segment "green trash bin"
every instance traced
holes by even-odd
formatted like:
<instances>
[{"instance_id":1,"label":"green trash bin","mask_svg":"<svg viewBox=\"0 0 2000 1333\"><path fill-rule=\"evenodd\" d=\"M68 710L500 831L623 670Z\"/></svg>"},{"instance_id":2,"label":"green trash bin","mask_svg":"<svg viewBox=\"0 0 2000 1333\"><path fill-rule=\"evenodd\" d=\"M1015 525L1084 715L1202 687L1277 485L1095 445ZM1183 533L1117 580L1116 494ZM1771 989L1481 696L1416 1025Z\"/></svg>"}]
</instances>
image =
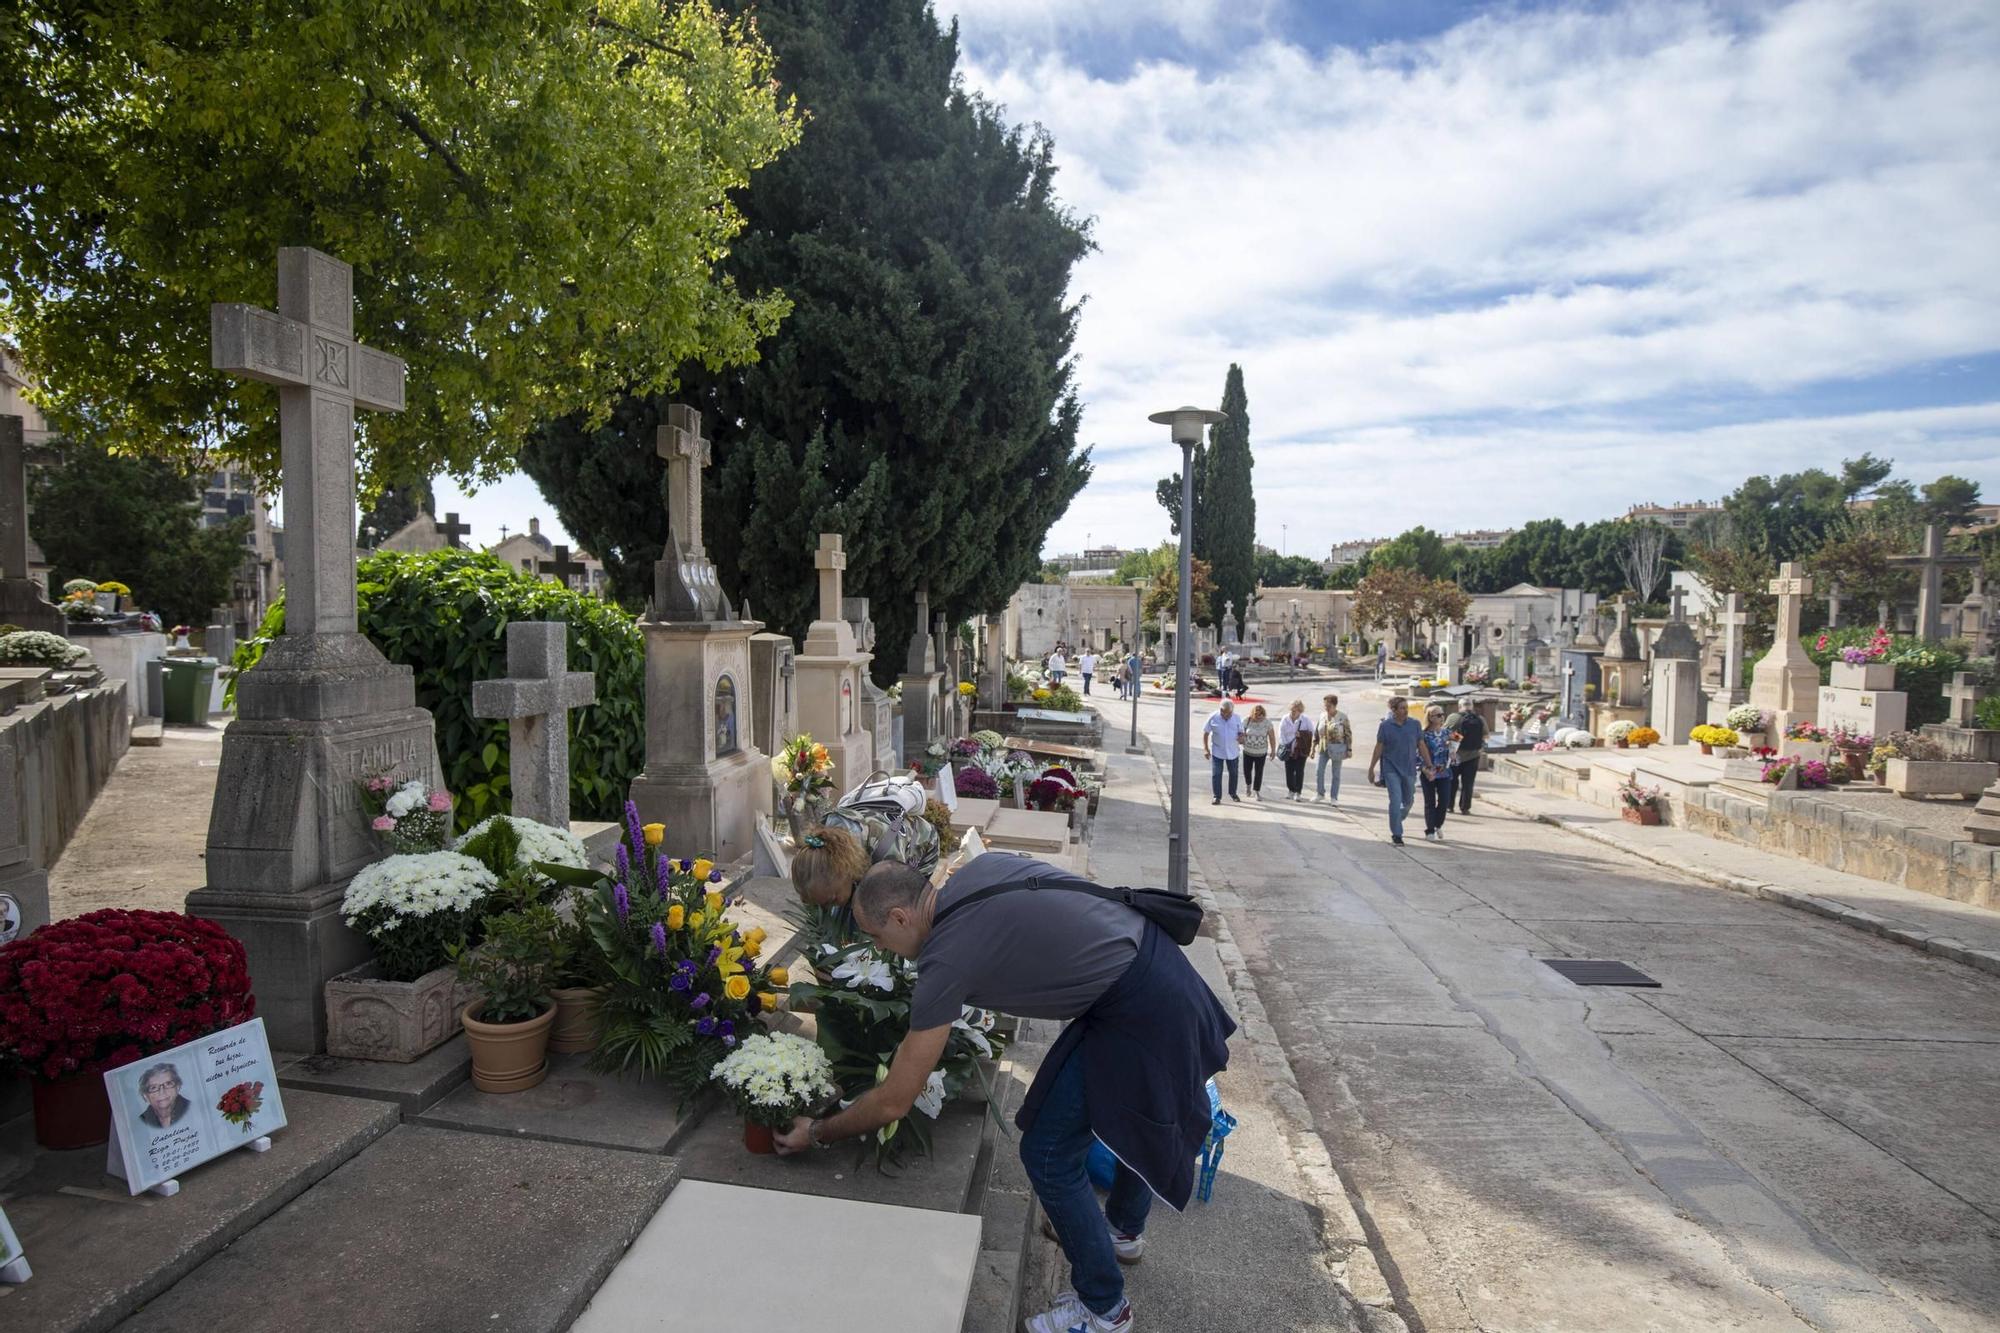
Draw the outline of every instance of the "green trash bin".
<instances>
[{"instance_id":1,"label":"green trash bin","mask_svg":"<svg viewBox=\"0 0 2000 1333\"><path fill-rule=\"evenodd\" d=\"M213 658L168 657L164 660L163 709L164 721L171 724L198 725L206 723L218 661Z\"/></svg>"}]
</instances>

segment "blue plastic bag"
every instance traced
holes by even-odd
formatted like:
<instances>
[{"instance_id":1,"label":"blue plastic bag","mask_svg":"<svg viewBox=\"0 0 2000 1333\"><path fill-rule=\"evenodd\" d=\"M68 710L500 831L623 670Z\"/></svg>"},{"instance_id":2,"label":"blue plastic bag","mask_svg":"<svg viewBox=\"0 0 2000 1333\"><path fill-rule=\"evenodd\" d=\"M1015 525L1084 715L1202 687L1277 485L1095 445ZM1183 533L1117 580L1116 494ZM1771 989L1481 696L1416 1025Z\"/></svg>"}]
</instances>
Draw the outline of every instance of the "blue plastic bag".
<instances>
[{"instance_id":1,"label":"blue plastic bag","mask_svg":"<svg viewBox=\"0 0 2000 1333\"><path fill-rule=\"evenodd\" d=\"M1236 1120L1221 1109L1219 1089L1211 1078L1206 1085L1212 1117L1211 1128L1199 1155L1200 1166L1197 1189L1198 1200L1205 1202L1210 1201L1214 1177L1223 1155L1223 1141L1236 1125ZM1086 1167L1090 1179L1096 1188L1107 1191L1111 1188L1118 1163L1114 1154L1100 1142L1093 1141L1088 1152Z\"/></svg>"}]
</instances>

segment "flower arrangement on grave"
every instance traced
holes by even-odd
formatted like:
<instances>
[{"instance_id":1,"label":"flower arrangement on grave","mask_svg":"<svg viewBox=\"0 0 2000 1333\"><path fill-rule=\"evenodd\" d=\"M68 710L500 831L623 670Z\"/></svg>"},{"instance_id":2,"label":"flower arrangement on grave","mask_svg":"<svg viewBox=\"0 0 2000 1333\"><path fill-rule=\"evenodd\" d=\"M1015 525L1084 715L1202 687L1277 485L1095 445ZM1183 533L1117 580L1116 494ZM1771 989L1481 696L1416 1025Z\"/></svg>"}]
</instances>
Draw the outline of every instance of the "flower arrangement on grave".
<instances>
[{"instance_id":1,"label":"flower arrangement on grave","mask_svg":"<svg viewBox=\"0 0 2000 1333\"><path fill-rule=\"evenodd\" d=\"M797 1034L754 1034L712 1066L711 1076L746 1121L746 1145L756 1152L770 1152L772 1131L788 1130L796 1118L822 1108L839 1095L831 1063L819 1045Z\"/></svg>"},{"instance_id":2,"label":"flower arrangement on grave","mask_svg":"<svg viewBox=\"0 0 2000 1333\"><path fill-rule=\"evenodd\" d=\"M1634 778L1629 778L1616 789L1622 808L1629 810L1659 810L1662 800L1662 789L1657 786L1648 787L1642 785Z\"/></svg>"},{"instance_id":3,"label":"flower arrangement on grave","mask_svg":"<svg viewBox=\"0 0 2000 1333\"><path fill-rule=\"evenodd\" d=\"M975 764L967 766L955 778L956 793L962 798L975 799L997 799L1001 794L998 782L988 770Z\"/></svg>"},{"instance_id":4,"label":"flower arrangement on grave","mask_svg":"<svg viewBox=\"0 0 2000 1333\"><path fill-rule=\"evenodd\" d=\"M1535 743L1531 750L1536 753L1545 753L1552 752L1556 747L1552 741L1544 740Z\"/></svg>"},{"instance_id":5,"label":"flower arrangement on grave","mask_svg":"<svg viewBox=\"0 0 2000 1333\"><path fill-rule=\"evenodd\" d=\"M910 768L922 778L934 778L946 765L950 756L947 744L941 737L929 742L917 760L912 762Z\"/></svg>"},{"instance_id":6,"label":"flower arrangement on grave","mask_svg":"<svg viewBox=\"0 0 2000 1333\"><path fill-rule=\"evenodd\" d=\"M600 1069L660 1074L687 1099L700 1092L717 1062L751 1032L756 1015L777 1008L777 990L787 984L786 970L757 963L766 935L760 927L741 931L729 918L721 874L707 858L675 859L663 856L664 825L641 825L635 805L627 801L622 839L610 874L593 876L566 870L552 871L560 881L589 887L578 903L581 917L603 965L606 982L600 1005L600 1041L594 1061Z\"/></svg>"},{"instance_id":7,"label":"flower arrangement on grave","mask_svg":"<svg viewBox=\"0 0 2000 1333\"><path fill-rule=\"evenodd\" d=\"M461 980L473 987L482 997L476 1006L476 1018L487 1024L511 1024L531 1021L551 1009L554 960L563 923L552 907L542 903L529 903L485 917L478 947L459 946L452 953Z\"/></svg>"},{"instance_id":8,"label":"flower arrangement on grave","mask_svg":"<svg viewBox=\"0 0 2000 1333\"><path fill-rule=\"evenodd\" d=\"M825 746L815 742L808 733L791 738L771 761L772 775L782 789L785 813L813 817L830 807L833 765L830 755Z\"/></svg>"},{"instance_id":9,"label":"flower arrangement on grave","mask_svg":"<svg viewBox=\"0 0 2000 1333\"><path fill-rule=\"evenodd\" d=\"M940 855L949 855L957 851L962 842L962 837L952 826L952 811L940 801L930 798L925 805L922 818L937 831Z\"/></svg>"},{"instance_id":10,"label":"flower arrangement on grave","mask_svg":"<svg viewBox=\"0 0 2000 1333\"><path fill-rule=\"evenodd\" d=\"M67 598L81 593L86 594L94 594L98 587L98 583L86 578L75 578L66 581L62 586L62 594Z\"/></svg>"},{"instance_id":11,"label":"flower arrangement on grave","mask_svg":"<svg viewBox=\"0 0 2000 1333\"><path fill-rule=\"evenodd\" d=\"M1082 701L1079 692L1066 685L1061 685L1048 690L1037 698L1048 708L1055 711L1077 712L1082 710Z\"/></svg>"},{"instance_id":12,"label":"flower arrangement on grave","mask_svg":"<svg viewBox=\"0 0 2000 1333\"><path fill-rule=\"evenodd\" d=\"M844 1098L854 1098L885 1079L896 1048L907 1033L917 969L910 961L880 951L852 924L851 915L820 908L801 908L794 918L800 926L804 956L810 960L815 980L797 980L790 985L793 1008L815 1012L818 1043L831 1061L833 1076ZM933 1071L911 1114L876 1131L878 1162L900 1155L909 1142L928 1154L931 1139L924 1121L938 1118L946 1101L972 1087L984 1087L989 1112L997 1117L989 1076L980 1061L993 1059L1005 1048L1006 1039L994 1031L994 1014L967 1006L954 1022L937 1070Z\"/></svg>"},{"instance_id":13,"label":"flower arrangement on grave","mask_svg":"<svg viewBox=\"0 0 2000 1333\"><path fill-rule=\"evenodd\" d=\"M1631 736L1638 728L1638 723L1627 720L1621 720L1611 724L1606 730L1606 738L1616 746L1622 748L1630 743Z\"/></svg>"},{"instance_id":14,"label":"flower arrangement on grave","mask_svg":"<svg viewBox=\"0 0 2000 1333\"><path fill-rule=\"evenodd\" d=\"M385 980L411 982L450 963L455 952L475 942L482 908L499 884L499 877L479 860L455 851L431 851L391 855L356 872L343 897L342 916L349 926L368 938Z\"/></svg>"},{"instance_id":15,"label":"flower arrangement on grave","mask_svg":"<svg viewBox=\"0 0 2000 1333\"><path fill-rule=\"evenodd\" d=\"M66 620L92 622L110 619L114 613L108 611L98 605L95 590L82 590L66 595L56 608Z\"/></svg>"},{"instance_id":16,"label":"flower arrangement on grave","mask_svg":"<svg viewBox=\"0 0 2000 1333\"><path fill-rule=\"evenodd\" d=\"M452 799L447 791L429 789L421 779L398 781L386 772L366 778L360 785L361 801L369 817L369 826L395 854L445 850L450 844Z\"/></svg>"},{"instance_id":17,"label":"flower arrangement on grave","mask_svg":"<svg viewBox=\"0 0 2000 1333\"><path fill-rule=\"evenodd\" d=\"M1915 761L1942 761L1948 757L1944 746L1934 738L1915 731L1894 731L1876 742L1871 751L1866 766L1869 773L1879 780L1886 774L1887 760L1894 758Z\"/></svg>"},{"instance_id":18,"label":"flower arrangement on grave","mask_svg":"<svg viewBox=\"0 0 2000 1333\"><path fill-rule=\"evenodd\" d=\"M1888 658L1894 646L1893 637L1886 627L1876 626L1865 643L1850 643L1838 646L1834 644L1828 632L1822 631L1814 643L1814 651L1821 653L1837 652L1839 659L1847 665L1858 666L1881 662Z\"/></svg>"},{"instance_id":19,"label":"flower arrangement on grave","mask_svg":"<svg viewBox=\"0 0 2000 1333\"><path fill-rule=\"evenodd\" d=\"M1599 698L1599 687L1594 683L1585 682L1584 691L1584 696L1587 700Z\"/></svg>"},{"instance_id":20,"label":"flower arrangement on grave","mask_svg":"<svg viewBox=\"0 0 2000 1333\"><path fill-rule=\"evenodd\" d=\"M1829 740L1828 735L1816 723L1809 721L1798 721L1791 724L1785 732L1786 739L1822 742Z\"/></svg>"},{"instance_id":21,"label":"flower arrangement on grave","mask_svg":"<svg viewBox=\"0 0 2000 1333\"><path fill-rule=\"evenodd\" d=\"M1475 664L1466 667L1461 673L1463 684L1479 686L1487 684L1490 678L1490 669L1484 665Z\"/></svg>"},{"instance_id":22,"label":"flower arrangement on grave","mask_svg":"<svg viewBox=\"0 0 2000 1333\"><path fill-rule=\"evenodd\" d=\"M1662 739L1660 733L1652 727L1642 725L1634 728L1628 737L1629 744L1638 748L1645 748L1657 743Z\"/></svg>"},{"instance_id":23,"label":"flower arrangement on grave","mask_svg":"<svg viewBox=\"0 0 2000 1333\"><path fill-rule=\"evenodd\" d=\"M1744 704L1730 709L1725 718L1726 725L1740 734L1745 733L1763 734L1768 728L1769 720L1765 710L1753 705Z\"/></svg>"},{"instance_id":24,"label":"flower arrangement on grave","mask_svg":"<svg viewBox=\"0 0 2000 1333\"><path fill-rule=\"evenodd\" d=\"M103 909L46 925L0 949L0 1065L49 1082L73 1074L92 1075L248 1020L255 1012L244 947L217 924L178 913L141 910Z\"/></svg>"},{"instance_id":25,"label":"flower arrangement on grave","mask_svg":"<svg viewBox=\"0 0 2000 1333\"><path fill-rule=\"evenodd\" d=\"M1848 781L1845 766L1835 769L1821 761L1793 756L1779 759L1764 765L1761 776L1763 782L1775 785L1782 785L1789 771L1796 770L1798 788L1803 789L1824 789L1837 782Z\"/></svg>"},{"instance_id":26,"label":"flower arrangement on grave","mask_svg":"<svg viewBox=\"0 0 2000 1333\"><path fill-rule=\"evenodd\" d=\"M1691 729L1689 736L1690 742L1701 746L1704 753L1710 753L1714 747L1732 747L1737 745L1740 739L1738 733L1729 727L1701 724Z\"/></svg>"},{"instance_id":27,"label":"flower arrangement on grave","mask_svg":"<svg viewBox=\"0 0 2000 1333\"><path fill-rule=\"evenodd\" d=\"M478 822L458 838L453 849L476 859L500 876L510 868L500 860L517 863L531 873L537 873L543 884L553 887L553 881L533 870L538 863L587 870L591 862L583 842L568 830L515 816L497 815Z\"/></svg>"},{"instance_id":28,"label":"flower arrangement on grave","mask_svg":"<svg viewBox=\"0 0 2000 1333\"><path fill-rule=\"evenodd\" d=\"M949 748L949 757L962 766L975 760L985 752L986 748L975 736L959 737L951 742Z\"/></svg>"},{"instance_id":29,"label":"flower arrangement on grave","mask_svg":"<svg viewBox=\"0 0 2000 1333\"><path fill-rule=\"evenodd\" d=\"M1030 698L1037 703L1044 703L1052 697L1053 691L1047 686L1038 686L1031 691Z\"/></svg>"},{"instance_id":30,"label":"flower arrangement on grave","mask_svg":"<svg viewBox=\"0 0 2000 1333\"><path fill-rule=\"evenodd\" d=\"M1029 806L1037 811L1066 813L1073 809L1079 799L1085 795L1084 789L1070 770L1060 767L1050 767L1028 784L1026 799Z\"/></svg>"},{"instance_id":31,"label":"flower arrangement on grave","mask_svg":"<svg viewBox=\"0 0 2000 1333\"><path fill-rule=\"evenodd\" d=\"M1502 723L1508 727L1519 728L1527 722L1529 714L1525 706L1516 704L1501 712Z\"/></svg>"},{"instance_id":32,"label":"flower arrangement on grave","mask_svg":"<svg viewBox=\"0 0 2000 1333\"><path fill-rule=\"evenodd\" d=\"M978 754L989 755L1000 751L1005 743L999 732L988 729L982 729L972 733L967 739L976 742L978 746Z\"/></svg>"},{"instance_id":33,"label":"flower arrangement on grave","mask_svg":"<svg viewBox=\"0 0 2000 1333\"><path fill-rule=\"evenodd\" d=\"M132 588L117 580L111 580L96 584L95 591L100 594L109 594L119 597L128 597L132 595Z\"/></svg>"},{"instance_id":34,"label":"flower arrangement on grave","mask_svg":"<svg viewBox=\"0 0 2000 1333\"><path fill-rule=\"evenodd\" d=\"M40 630L20 630L0 634L0 664L63 668L69 667L87 655L87 651L60 635Z\"/></svg>"},{"instance_id":35,"label":"flower arrangement on grave","mask_svg":"<svg viewBox=\"0 0 2000 1333\"><path fill-rule=\"evenodd\" d=\"M240 1127L246 1134L251 1131L253 1119L262 1107L264 1084L260 1081L248 1081L234 1085L228 1089L219 1100L216 1108L226 1121Z\"/></svg>"},{"instance_id":36,"label":"flower arrangement on grave","mask_svg":"<svg viewBox=\"0 0 2000 1333\"><path fill-rule=\"evenodd\" d=\"M956 689L962 697L971 698L977 694L977 686L974 681L960 681Z\"/></svg>"}]
</instances>

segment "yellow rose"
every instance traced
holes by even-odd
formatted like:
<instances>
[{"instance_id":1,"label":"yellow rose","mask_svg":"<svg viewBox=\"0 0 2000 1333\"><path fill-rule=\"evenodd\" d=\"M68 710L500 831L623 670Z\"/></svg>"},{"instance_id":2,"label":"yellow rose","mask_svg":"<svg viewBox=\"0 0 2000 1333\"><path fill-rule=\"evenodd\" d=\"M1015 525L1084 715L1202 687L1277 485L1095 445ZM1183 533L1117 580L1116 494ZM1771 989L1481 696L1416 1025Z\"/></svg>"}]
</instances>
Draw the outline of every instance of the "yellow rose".
<instances>
[{"instance_id":1,"label":"yellow rose","mask_svg":"<svg viewBox=\"0 0 2000 1333\"><path fill-rule=\"evenodd\" d=\"M746 939L742 948L743 956L754 959L761 952L762 940Z\"/></svg>"},{"instance_id":2,"label":"yellow rose","mask_svg":"<svg viewBox=\"0 0 2000 1333\"><path fill-rule=\"evenodd\" d=\"M776 986L785 986L789 984L789 972L785 967L773 967L768 974L768 978L771 985Z\"/></svg>"},{"instance_id":3,"label":"yellow rose","mask_svg":"<svg viewBox=\"0 0 2000 1333\"><path fill-rule=\"evenodd\" d=\"M760 944L768 938L768 932L760 926L754 927L744 933L744 940L753 941Z\"/></svg>"},{"instance_id":4,"label":"yellow rose","mask_svg":"<svg viewBox=\"0 0 2000 1333\"><path fill-rule=\"evenodd\" d=\"M677 903L668 909L665 923L668 929L677 931L683 928L685 920L685 908Z\"/></svg>"},{"instance_id":5,"label":"yellow rose","mask_svg":"<svg viewBox=\"0 0 2000 1333\"><path fill-rule=\"evenodd\" d=\"M714 870L714 864L712 860L705 858L696 858L692 866L692 873L698 881L707 881L708 877Z\"/></svg>"},{"instance_id":6,"label":"yellow rose","mask_svg":"<svg viewBox=\"0 0 2000 1333\"><path fill-rule=\"evenodd\" d=\"M704 897L705 904L709 914L719 913L723 908L722 893L718 890L709 890Z\"/></svg>"},{"instance_id":7,"label":"yellow rose","mask_svg":"<svg viewBox=\"0 0 2000 1333\"><path fill-rule=\"evenodd\" d=\"M699 912L694 912L687 919L687 924L690 928L697 929L702 925L704 918L703 913Z\"/></svg>"},{"instance_id":8,"label":"yellow rose","mask_svg":"<svg viewBox=\"0 0 2000 1333\"><path fill-rule=\"evenodd\" d=\"M648 847L657 847L661 845L664 837L665 827L663 823L650 823L642 826L642 832L645 843Z\"/></svg>"},{"instance_id":9,"label":"yellow rose","mask_svg":"<svg viewBox=\"0 0 2000 1333\"><path fill-rule=\"evenodd\" d=\"M749 996L751 988L749 978L740 974L728 978L723 989L728 999L741 1002Z\"/></svg>"},{"instance_id":10,"label":"yellow rose","mask_svg":"<svg viewBox=\"0 0 2000 1333\"><path fill-rule=\"evenodd\" d=\"M766 1012L776 1010L779 998L773 993L764 993L759 996L761 1007Z\"/></svg>"}]
</instances>

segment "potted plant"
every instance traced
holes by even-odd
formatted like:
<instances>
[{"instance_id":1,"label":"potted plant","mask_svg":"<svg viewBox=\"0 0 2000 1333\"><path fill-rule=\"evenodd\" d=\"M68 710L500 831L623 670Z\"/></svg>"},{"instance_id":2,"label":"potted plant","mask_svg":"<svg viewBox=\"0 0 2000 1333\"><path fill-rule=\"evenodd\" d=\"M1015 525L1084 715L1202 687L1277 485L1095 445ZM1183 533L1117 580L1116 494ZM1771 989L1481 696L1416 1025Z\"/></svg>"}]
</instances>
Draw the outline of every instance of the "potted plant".
<instances>
[{"instance_id":1,"label":"potted plant","mask_svg":"<svg viewBox=\"0 0 2000 1333\"><path fill-rule=\"evenodd\" d=\"M474 942L487 897L498 887L498 877L477 859L459 852L436 851L393 855L360 870L349 883L341 911L348 925L370 940L372 961L329 980L325 987L329 1055L409 1063L452 1037L459 1029L459 1015L470 997L451 962L456 952Z\"/></svg>"},{"instance_id":2,"label":"potted plant","mask_svg":"<svg viewBox=\"0 0 2000 1333\"><path fill-rule=\"evenodd\" d=\"M597 1008L601 990L600 962L581 924L576 904L566 899L566 891L549 876L552 868L586 871L590 860L581 840L567 830L504 814L481 821L459 839L456 850L474 857L495 874L498 882L491 901L511 908L545 904L555 908L561 925L551 940L550 992L557 1009L549 1040L550 1053L572 1053L593 1050L597 1039Z\"/></svg>"},{"instance_id":3,"label":"potted plant","mask_svg":"<svg viewBox=\"0 0 2000 1333\"><path fill-rule=\"evenodd\" d=\"M52 923L0 949L0 1067L24 1074L31 1082L36 1142L53 1149L85 1147L108 1140L110 1114L102 1072L250 1019L255 1012L244 947L217 924L175 912L105 909Z\"/></svg>"},{"instance_id":4,"label":"potted plant","mask_svg":"<svg viewBox=\"0 0 2000 1333\"><path fill-rule=\"evenodd\" d=\"M1690 741L1698 745L1702 754L1711 755L1716 747L1733 747L1739 744L1739 736L1730 728L1704 724L1693 727L1689 737Z\"/></svg>"},{"instance_id":5,"label":"potted plant","mask_svg":"<svg viewBox=\"0 0 2000 1333\"><path fill-rule=\"evenodd\" d=\"M810 1114L839 1096L830 1061L815 1042L794 1034L754 1034L725 1056L712 1068L712 1076L744 1118L744 1146L754 1154L774 1153L773 1131L789 1129L797 1117Z\"/></svg>"},{"instance_id":6,"label":"potted plant","mask_svg":"<svg viewBox=\"0 0 2000 1333\"><path fill-rule=\"evenodd\" d=\"M1606 731L1606 738L1616 748L1628 748L1631 736L1638 728L1637 723L1627 720L1621 720L1611 724Z\"/></svg>"},{"instance_id":7,"label":"potted plant","mask_svg":"<svg viewBox=\"0 0 2000 1333\"><path fill-rule=\"evenodd\" d=\"M1745 704L1730 709L1725 716L1724 725L1738 733L1740 744L1747 748L1754 750L1764 745L1768 729L1768 720L1765 711L1757 706Z\"/></svg>"},{"instance_id":8,"label":"potted plant","mask_svg":"<svg viewBox=\"0 0 2000 1333\"><path fill-rule=\"evenodd\" d=\"M489 916L485 923L483 943L454 952L458 976L477 993L460 1014L471 1058L471 1080L478 1090L491 1093L521 1092L539 1084L546 1077L549 1034L556 1014L550 988L556 944L563 925L553 909L543 903Z\"/></svg>"},{"instance_id":9,"label":"potted plant","mask_svg":"<svg viewBox=\"0 0 2000 1333\"><path fill-rule=\"evenodd\" d=\"M1660 741L1661 737L1659 732L1649 726L1640 725L1634 728L1628 738L1630 744L1637 748L1646 748Z\"/></svg>"},{"instance_id":10,"label":"potted plant","mask_svg":"<svg viewBox=\"0 0 2000 1333\"><path fill-rule=\"evenodd\" d=\"M1621 816L1625 821L1650 826L1660 824L1662 796L1660 787L1646 787L1629 777L1618 789L1621 806Z\"/></svg>"},{"instance_id":11,"label":"potted plant","mask_svg":"<svg viewBox=\"0 0 2000 1333\"><path fill-rule=\"evenodd\" d=\"M803 733L788 741L771 760L772 773L782 792L781 810L787 818L794 841L802 838L807 825L815 821L832 805L833 765L829 752L808 734Z\"/></svg>"}]
</instances>

